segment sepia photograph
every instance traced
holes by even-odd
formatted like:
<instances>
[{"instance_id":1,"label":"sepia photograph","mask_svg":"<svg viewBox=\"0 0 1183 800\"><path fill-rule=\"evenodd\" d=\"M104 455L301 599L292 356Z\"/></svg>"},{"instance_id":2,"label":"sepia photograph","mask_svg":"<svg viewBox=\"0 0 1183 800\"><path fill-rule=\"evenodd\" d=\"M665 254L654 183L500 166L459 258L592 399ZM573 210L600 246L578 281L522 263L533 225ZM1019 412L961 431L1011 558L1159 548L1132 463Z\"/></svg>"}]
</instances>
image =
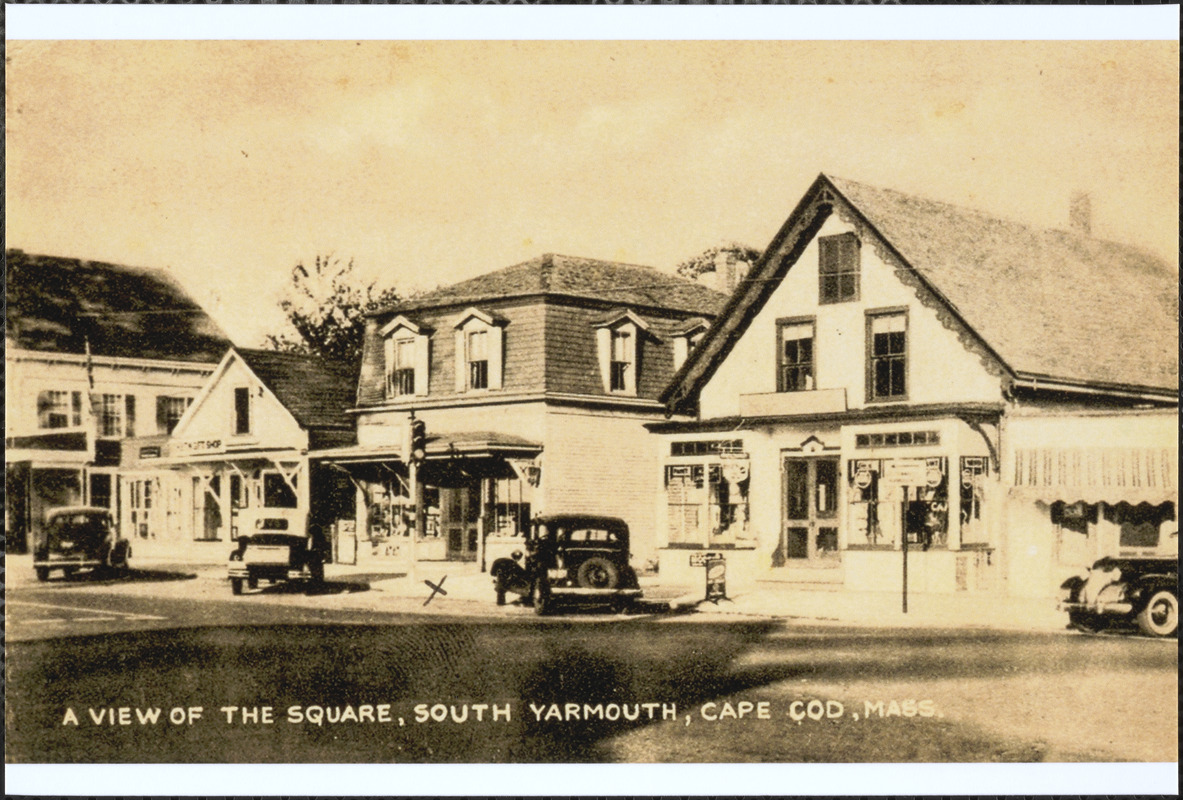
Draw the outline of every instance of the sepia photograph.
<instances>
[{"instance_id":1,"label":"sepia photograph","mask_svg":"<svg viewBox=\"0 0 1183 800\"><path fill-rule=\"evenodd\" d=\"M813 765L1021 765L1178 767L1179 38L1172 37L1026 36L863 35L832 15L825 31L586 39L577 34L432 36L390 24L331 33L189 36L26 35L11 24L6 42L5 263L5 770L41 765L309 765L559 766L554 791L599 794L639 790L588 765L778 765L785 792ZM469 791L520 792L529 784L468 782Z\"/></svg>"}]
</instances>

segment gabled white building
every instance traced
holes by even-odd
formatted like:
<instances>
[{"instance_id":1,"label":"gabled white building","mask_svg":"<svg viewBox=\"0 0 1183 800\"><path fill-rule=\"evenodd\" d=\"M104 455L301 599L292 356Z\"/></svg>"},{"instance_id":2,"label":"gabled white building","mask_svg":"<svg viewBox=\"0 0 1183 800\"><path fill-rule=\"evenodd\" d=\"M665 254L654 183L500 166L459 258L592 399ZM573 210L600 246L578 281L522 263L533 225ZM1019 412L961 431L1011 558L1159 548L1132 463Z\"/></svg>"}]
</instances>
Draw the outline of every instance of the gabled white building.
<instances>
[{"instance_id":1,"label":"gabled white building","mask_svg":"<svg viewBox=\"0 0 1183 800\"><path fill-rule=\"evenodd\" d=\"M693 422L653 423L663 461L658 494L662 578L678 583L702 579L687 556L707 548L728 554L732 580L856 591L901 591L904 547L908 547L910 591L1049 597L1064 577L1105 553L1149 549L1176 522L1178 441L1178 269L1137 249L1092 238L1084 231L1041 231L973 211L823 175L816 180L662 396L670 412L697 415Z\"/></svg>"}]
</instances>

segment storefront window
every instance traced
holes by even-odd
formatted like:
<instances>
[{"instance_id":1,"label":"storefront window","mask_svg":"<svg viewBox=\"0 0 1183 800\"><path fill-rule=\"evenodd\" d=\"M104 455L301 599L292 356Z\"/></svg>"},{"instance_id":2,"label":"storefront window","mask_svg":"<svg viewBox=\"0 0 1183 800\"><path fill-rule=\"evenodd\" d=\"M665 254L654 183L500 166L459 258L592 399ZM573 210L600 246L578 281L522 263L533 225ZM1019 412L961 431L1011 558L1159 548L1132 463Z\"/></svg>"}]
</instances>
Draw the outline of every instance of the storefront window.
<instances>
[{"instance_id":1,"label":"storefront window","mask_svg":"<svg viewBox=\"0 0 1183 800\"><path fill-rule=\"evenodd\" d=\"M1176 520L1174 503L1166 503L1155 506L1147 503L1135 505L1121 503L1106 508L1106 519L1119 527L1119 546L1122 552L1128 554L1156 552L1160 544L1160 534Z\"/></svg>"},{"instance_id":2,"label":"storefront window","mask_svg":"<svg viewBox=\"0 0 1183 800\"><path fill-rule=\"evenodd\" d=\"M984 544L989 541L982 509L985 483L988 472L988 459L984 457L961 457L960 462L960 533L962 545Z\"/></svg>"},{"instance_id":3,"label":"storefront window","mask_svg":"<svg viewBox=\"0 0 1183 800\"><path fill-rule=\"evenodd\" d=\"M668 538L669 544L707 545L732 544L749 539L749 484L748 463L746 459L732 459L720 463L700 464L667 465L665 471L667 499Z\"/></svg>"},{"instance_id":4,"label":"storefront window","mask_svg":"<svg viewBox=\"0 0 1183 800\"><path fill-rule=\"evenodd\" d=\"M903 534L907 532L909 545L916 545L924 549L947 546L948 520L948 482L945 457L932 457L913 459L860 459L850 461L850 486L848 514L848 547L896 547L901 544Z\"/></svg>"},{"instance_id":5,"label":"storefront window","mask_svg":"<svg viewBox=\"0 0 1183 800\"><path fill-rule=\"evenodd\" d=\"M263 486L264 501L263 506L269 508L298 508L298 502L295 492L282 475L272 472L264 473Z\"/></svg>"},{"instance_id":6,"label":"storefront window","mask_svg":"<svg viewBox=\"0 0 1183 800\"><path fill-rule=\"evenodd\" d=\"M514 479L499 479L494 481L494 500L493 509L494 513L493 530L495 536L523 536L529 527L531 508L530 500L532 487L520 480Z\"/></svg>"}]
</instances>

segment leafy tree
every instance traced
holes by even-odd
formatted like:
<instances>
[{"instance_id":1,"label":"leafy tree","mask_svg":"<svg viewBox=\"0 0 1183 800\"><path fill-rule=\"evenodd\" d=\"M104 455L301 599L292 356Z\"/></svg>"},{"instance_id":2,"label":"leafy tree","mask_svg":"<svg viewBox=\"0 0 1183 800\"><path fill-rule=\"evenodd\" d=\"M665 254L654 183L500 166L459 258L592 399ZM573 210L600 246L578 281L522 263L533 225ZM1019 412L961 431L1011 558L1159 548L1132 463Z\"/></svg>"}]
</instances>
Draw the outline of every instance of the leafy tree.
<instances>
[{"instance_id":1,"label":"leafy tree","mask_svg":"<svg viewBox=\"0 0 1183 800\"><path fill-rule=\"evenodd\" d=\"M400 296L393 287L380 288L373 282L365 283L355 273L353 259L345 262L330 255L317 255L310 268L300 261L294 268L280 304L294 332L267 336L267 344L274 350L317 355L327 360L355 365L360 362L366 311L399 302Z\"/></svg>"},{"instance_id":2,"label":"leafy tree","mask_svg":"<svg viewBox=\"0 0 1183 800\"><path fill-rule=\"evenodd\" d=\"M717 263L721 261L720 257L732 259L737 265L742 264L747 266L741 268L741 272L746 273L761 255L761 251L737 242L729 242L724 244L709 248L698 255L679 264L676 269L677 274L687 279L694 280L702 273L715 271Z\"/></svg>"}]
</instances>

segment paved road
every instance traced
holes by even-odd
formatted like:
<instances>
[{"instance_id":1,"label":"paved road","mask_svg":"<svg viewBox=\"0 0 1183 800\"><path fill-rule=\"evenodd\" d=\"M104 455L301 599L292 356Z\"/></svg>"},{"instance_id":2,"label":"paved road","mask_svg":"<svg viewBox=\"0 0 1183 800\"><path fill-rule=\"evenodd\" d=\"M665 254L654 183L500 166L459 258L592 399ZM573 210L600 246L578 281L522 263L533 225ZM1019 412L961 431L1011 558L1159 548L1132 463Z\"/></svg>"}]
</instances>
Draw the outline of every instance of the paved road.
<instances>
[{"instance_id":1,"label":"paved road","mask_svg":"<svg viewBox=\"0 0 1183 800\"><path fill-rule=\"evenodd\" d=\"M1177 755L1177 643L1129 637L983 631L876 629L688 615L576 615L540 620L524 609L385 598L382 610L353 607L366 581L356 575L317 598L286 590L233 599L222 584L180 569L160 569L126 582L23 584L8 591L6 757L9 761L284 762L445 762L780 761L785 762L1174 760Z\"/></svg>"}]
</instances>

